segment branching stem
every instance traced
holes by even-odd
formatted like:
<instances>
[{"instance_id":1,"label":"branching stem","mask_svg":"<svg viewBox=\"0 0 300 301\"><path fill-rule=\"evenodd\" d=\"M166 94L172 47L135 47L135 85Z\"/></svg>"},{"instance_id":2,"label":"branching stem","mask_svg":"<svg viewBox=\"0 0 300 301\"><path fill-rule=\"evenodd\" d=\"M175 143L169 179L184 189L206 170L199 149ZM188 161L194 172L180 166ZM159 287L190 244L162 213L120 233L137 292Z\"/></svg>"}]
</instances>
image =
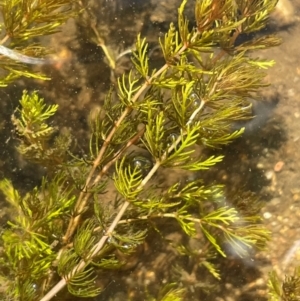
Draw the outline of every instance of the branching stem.
<instances>
[{"instance_id":1,"label":"branching stem","mask_svg":"<svg viewBox=\"0 0 300 301\"><path fill-rule=\"evenodd\" d=\"M85 206L91 194L86 192L91 187L97 184L101 179L104 174L101 170L98 177L91 183L93 177L104 155L107 148L112 140L113 136L128 114L132 111L132 107L127 107L117 121L116 121L114 126L108 135L102 146L96 159L94 160L93 165L86 180L83 190L80 194L76 204L74 212L77 213L75 217L71 218L68 228L62 242L67 243L69 239L74 233L80 220L80 215L81 211ZM139 98L144 92L151 84L154 79L155 79L166 70L170 67L167 63L162 67L155 73L149 78L148 78L137 92L132 99L131 103L137 102ZM176 55L181 55L187 48L186 46L182 46ZM197 32L194 37L194 40L198 34Z\"/></svg>"},{"instance_id":2,"label":"branching stem","mask_svg":"<svg viewBox=\"0 0 300 301\"><path fill-rule=\"evenodd\" d=\"M94 161L85 183L83 190L80 194L75 206L75 217L71 218L69 225L63 240L66 245L76 230L80 220L82 211L85 207L92 193L88 192L90 188L96 185L100 181L107 171L108 169L123 152L123 148L115 158L104 167L102 169L96 178L92 181L97 169L101 162L104 155L116 132L124 120L132 110L132 106L128 106L121 115L114 125L104 142L97 157ZM81 260L77 266L73 269L71 273L54 286L40 301L48 301L58 293L67 283L68 279L70 279L77 273L83 270L89 263L99 252L103 247L113 231L120 222L123 215L126 211L131 202L125 200L117 215L108 229L91 251L90 256L85 260ZM150 171L141 183L138 189L144 187L153 176L161 165L167 158L168 154L174 150L181 141L182 137L179 136L174 142L156 162ZM131 101L132 104L138 101L140 97L151 84L157 78L171 66L167 63L145 81L141 87L134 96ZM190 126L195 119L198 113L201 111L205 104L205 100L201 100L200 104L190 117L186 125L186 126ZM185 42L183 45L173 57L180 57L180 55L186 51L189 46ZM232 38L231 43L234 43L239 33L238 29ZM164 217L171 217L176 218L176 214L164 214ZM197 31L192 38L191 43L195 40L199 34ZM223 51L218 55L217 60L221 58L226 53ZM199 223L199 219L195 220L191 218L186 218ZM130 140L129 144L132 145L134 141ZM185 135L186 131L181 134Z\"/></svg>"},{"instance_id":3,"label":"branching stem","mask_svg":"<svg viewBox=\"0 0 300 301\"><path fill-rule=\"evenodd\" d=\"M91 182L96 170L100 163L107 148L112 140L115 133L126 117L131 111L132 107L127 107L117 121L104 142L97 157L94 161L93 165L90 171L85 184L83 190L80 194L75 207L75 212L77 215L71 219L66 234L63 239L66 244L69 239L74 233L77 227L81 217L80 213L86 204L92 193L86 192L89 188L98 183L104 175L103 168L91 185ZM127 208L131 204L127 201L125 201L117 215L104 236L100 240L95 246L92 251L89 259L91 260L103 247L110 233L114 231L115 228L121 219ZM67 280L75 273L84 269L88 263L88 262L82 260L67 277L63 279L52 288L40 301L48 301L54 296L67 284ZM167 63L149 78L144 83L134 96L132 99L132 103L137 102L139 98L152 82L155 79L166 70L170 67ZM143 180L139 188L143 187L152 177L160 166L162 161L161 160L156 162L156 163L147 175ZM179 137L169 148L164 154L162 158L163 159L167 158L167 155L180 143L181 139ZM179 56L187 49L187 46L183 45L176 55ZM193 40L197 37L198 33L195 33ZM196 108L197 113L202 109L200 108ZM188 123L192 122L191 117ZM193 119L197 114L193 114ZM200 106L204 106L204 103Z\"/></svg>"}]
</instances>

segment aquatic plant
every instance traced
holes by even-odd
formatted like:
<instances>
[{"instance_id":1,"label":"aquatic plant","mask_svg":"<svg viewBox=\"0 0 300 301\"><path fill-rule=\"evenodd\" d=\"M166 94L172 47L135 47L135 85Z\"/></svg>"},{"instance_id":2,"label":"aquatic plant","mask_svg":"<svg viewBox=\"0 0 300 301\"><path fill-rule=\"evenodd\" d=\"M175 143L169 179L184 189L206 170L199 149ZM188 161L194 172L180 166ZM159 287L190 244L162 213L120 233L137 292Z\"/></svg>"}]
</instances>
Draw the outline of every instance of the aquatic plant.
<instances>
[{"instance_id":1,"label":"aquatic plant","mask_svg":"<svg viewBox=\"0 0 300 301\"><path fill-rule=\"evenodd\" d=\"M292 276L290 276L286 275L284 280L282 281L279 277L274 271L270 273L269 281L268 283L269 289L270 301L282 300L287 301L294 301L299 299L300 293L300 268L298 267L297 267L294 272Z\"/></svg>"},{"instance_id":2,"label":"aquatic plant","mask_svg":"<svg viewBox=\"0 0 300 301\"><path fill-rule=\"evenodd\" d=\"M30 69L26 64L44 64L50 62L51 58L42 58L46 55L50 53L49 49L33 42L33 39L38 37L52 34L58 31L58 27L72 17L78 14L78 9L73 5L77 2L73 0L49 0L45 1L29 0L19 1L21 0L5 0L0 2L0 5L3 18L3 23L1 27L1 32L2 38L0 42L0 49L1 59L0 68L3 70L0 81L0 86L5 87L14 80L22 76L41 79L47 79L46 76Z\"/></svg>"},{"instance_id":3,"label":"aquatic plant","mask_svg":"<svg viewBox=\"0 0 300 301\"><path fill-rule=\"evenodd\" d=\"M193 173L207 170L224 159L222 155L204 156L203 148L221 148L242 135L243 129L233 130L236 121L251 118L251 98L259 99L258 90L267 85L264 81L265 70L275 62L255 58L252 54L254 50L279 45L279 39L271 35L250 36L241 43L238 37L256 32L265 26L270 13L276 5L276 0L263 1L201 0L195 1L195 21L189 22L183 12L188 0L184 0L178 10L178 25L171 24L167 33L158 42L166 64L154 70L149 63L147 39L138 34L131 59L132 69L117 79L117 86L110 89L101 111L91 121L88 153L81 156L70 146L71 137L56 132L49 122L58 109L58 105L47 105L37 92L24 92L18 108L12 118L19 140L18 150L26 159L46 167L48 172L39 186L21 196L9 179L0 181L0 189L16 213L2 232L1 271L8 284L4 300L50 300L60 293L59 299L64 299L65 286L71 294L80 297L94 297L102 292L96 281L98 270L116 270L126 263L126 258L145 242L148 233L154 229L164 238L166 228L162 222L183 232L185 240L169 243L178 254L194 259L199 268L204 268L217 279L222 278L215 261L216 256L226 257L227 251L245 258L252 250L264 248L270 234L263 226L259 215L260 203L253 194L241 194L228 201L221 185L212 182L208 184L196 177L170 183L166 179L158 184L155 178L164 170L184 170ZM37 22L22 30L24 8L18 0L3 3L3 11L16 10L16 16L6 25L7 31L21 46L30 33L37 35L53 31L54 25L41 26L30 13L34 10L49 17L56 24L67 16L64 11L59 15L47 14L50 10L44 8L45 2L56 8L71 1L29 1L25 12ZM180 300L184 297L185 286L175 288L172 284L161 291L158 300ZM190 237L199 239L200 247L196 250L184 243ZM9 64L21 64L7 58ZM178 272L184 271L184 267L177 267ZM123 261L116 254L124 254ZM20 28L20 33L14 33L15 28Z\"/></svg>"}]
</instances>

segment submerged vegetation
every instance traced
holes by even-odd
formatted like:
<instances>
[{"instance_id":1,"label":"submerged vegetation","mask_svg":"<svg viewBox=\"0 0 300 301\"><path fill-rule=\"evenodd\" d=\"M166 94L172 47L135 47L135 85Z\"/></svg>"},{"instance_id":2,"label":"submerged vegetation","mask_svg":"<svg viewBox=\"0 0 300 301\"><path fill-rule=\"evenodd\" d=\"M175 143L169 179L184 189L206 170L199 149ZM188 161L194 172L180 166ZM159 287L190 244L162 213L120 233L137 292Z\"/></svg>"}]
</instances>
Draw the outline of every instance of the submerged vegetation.
<instances>
[{"instance_id":1,"label":"submerged vegetation","mask_svg":"<svg viewBox=\"0 0 300 301\"><path fill-rule=\"evenodd\" d=\"M40 59L49 54L49 50L42 46L33 42L33 39L38 37L52 34L58 31L58 27L72 17L79 13L72 5L76 1L68 0L49 0L45 1L31 0L19 1L21 0L5 0L0 2L1 9L3 20L3 24L1 24L1 30L0 55L1 53L0 67L3 71L0 78L0 86L4 87L21 76L43 79L47 79L47 77L31 70L26 64L46 63L47 60Z\"/></svg>"},{"instance_id":2,"label":"submerged vegetation","mask_svg":"<svg viewBox=\"0 0 300 301\"><path fill-rule=\"evenodd\" d=\"M98 280L100 271L110 270L112 274L127 265L127 261L145 242L150 234L156 232L178 256L183 256L195 262L198 268L217 279L222 277L217 258L226 258L228 253L245 258L256 249L264 248L269 237L268 231L263 227L259 213L262 204L252 193L241 193L228 201L223 186L212 182L208 184L197 176L222 161L223 155L205 156L204 148L221 148L242 135L244 129L234 130L237 121L252 118L251 99L259 99L259 89L265 87L265 70L275 62L258 59L252 53L256 50L278 45L279 41L275 36L251 35L264 27L277 1L195 0L195 20L188 20L183 12L188 1L184 0L179 8L177 25L171 23L168 31L158 42L165 64L154 70L149 61L149 50L147 39L138 34L131 56L132 68L115 80L98 115L91 119L88 152L81 156L72 145L72 137L51 126L49 118L54 118L59 105L50 105L35 92L24 92L12 118L18 142L17 149L24 158L46 168L47 172L40 185L24 194L16 190L9 179L0 180L0 189L15 212L1 234L1 271L5 289L2 300L66 300L69 293L78 297L93 297L99 295L103 289ZM57 27L82 9L82 1L62 0L9 0L1 2L4 21L3 27L5 47L31 58L45 56L48 50L32 42L34 37L55 33ZM189 294L185 282L179 280L186 271L184 266L177 265L157 294L159 300L183 300ZM1 66L6 72L0 83L3 87L19 76L45 78L27 68L28 61L2 55ZM180 169L198 175L178 180L158 178L161 173L177 172L180 178ZM99 31L93 24L93 29L112 69L116 63L109 54ZM182 239L172 241L167 234L169 228L182 232ZM207 289L206 277L200 277L192 290ZM198 241L197 250L187 243L191 238ZM239 38L243 35L248 35L242 43ZM156 299L146 292L150 300ZM152 248L150 239L147 243Z\"/></svg>"}]
</instances>

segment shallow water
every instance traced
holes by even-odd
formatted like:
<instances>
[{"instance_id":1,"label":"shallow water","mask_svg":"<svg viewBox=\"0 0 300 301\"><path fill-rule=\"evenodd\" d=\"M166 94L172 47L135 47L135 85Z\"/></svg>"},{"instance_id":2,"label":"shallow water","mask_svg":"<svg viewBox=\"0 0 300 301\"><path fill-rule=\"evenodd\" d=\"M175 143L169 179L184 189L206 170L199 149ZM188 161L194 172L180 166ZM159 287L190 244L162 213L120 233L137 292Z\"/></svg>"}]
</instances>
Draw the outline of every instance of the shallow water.
<instances>
[{"instance_id":1,"label":"shallow water","mask_svg":"<svg viewBox=\"0 0 300 301\"><path fill-rule=\"evenodd\" d=\"M275 67L268 72L267 80L273 85L263 94L263 102L254 107L257 118L245 123L246 135L223 150L226 158L214 171L214 180L227 185L229 193L239 186L257 193L267 204L262 210L263 222L272 233L272 238L266 252L258 252L242 259L230 252L228 260L220 264L223 274L222 280L218 283L196 270L197 264L187 258L178 260L165 242L159 243L160 235L154 232L143 247L126 259L129 264L116 275L112 272L104 272L97 280L105 289L103 294L93 300L125 300L131 296L135 301L145 294L145 286L151 292L162 286L167 280L171 273L170 265L180 264L187 269L177 283L184 283L188 288L192 300L234 300L238 301L255 300L267 300L267 283L269 271L276 270L281 277L286 273L290 273L299 264L300 254L299 244L300 234L300 183L299 179L300 161L299 145L300 141L300 108L298 98L300 94L300 57L299 48L300 24L299 19L295 17L295 23L282 27L271 24L268 30L282 35L284 43L279 47L260 53L264 57L273 59L277 62ZM23 89L38 89L48 102L59 103L60 109L54 122L65 128L70 128L73 135L81 143L82 151L86 150L89 112L100 108L111 81L111 71L106 64L101 48L91 42L83 31L73 22L69 22L64 28L62 34L58 34L48 41L58 54L64 56L61 64L40 66L41 70L52 77L52 81L44 82L22 79L3 90L3 96L0 104L1 136L1 177L12 178L16 186L25 191L38 183L44 171L27 162L14 150L15 144L9 137L12 129L10 117L16 107ZM102 1L115 8L109 12L109 24L103 23L107 40L113 47L120 46L120 51L132 46L137 32L142 31L153 43L168 26L161 21L174 21L176 15L168 12L181 1L149 1L149 5L142 1L133 1L127 0L122 2ZM201 291L201 281L212 281L216 287L214 293ZM183 235L167 228L169 240L180 241ZM41 59L16 56L15 58L34 65ZM201 243L195 239L187 243L194 249L201 248ZM124 62L120 63L120 72L128 67L128 58L124 57ZM105 16L105 10L99 9L99 3L93 1L93 7L100 10L99 16ZM293 1L295 11L299 12L300 0Z\"/></svg>"}]
</instances>

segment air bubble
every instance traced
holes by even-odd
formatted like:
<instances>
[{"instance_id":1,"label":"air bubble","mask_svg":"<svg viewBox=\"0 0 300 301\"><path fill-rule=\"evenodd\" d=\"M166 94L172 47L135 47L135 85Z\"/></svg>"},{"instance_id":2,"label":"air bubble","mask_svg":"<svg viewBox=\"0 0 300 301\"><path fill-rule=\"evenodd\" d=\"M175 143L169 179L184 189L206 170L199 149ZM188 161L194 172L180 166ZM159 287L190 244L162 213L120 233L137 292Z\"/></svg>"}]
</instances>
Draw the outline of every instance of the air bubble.
<instances>
[{"instance_id":1,"label":"air bubble","mask_svg":"<svg viewBox=\"0 0 300 301\"><path fill-rule=\"evenodd\" d=\"M200 106L201 102L201 101L198 95L196 94L198 93L192 92L189 97L189 98L191 101L191 105L196 108Z\"/></svg>"},{"instance_id":2,"label":"air bubble","mask_svg":"<svg viewBox=\"0 0 300 301\"><path fill-rule=\"evenodd\" d=\"M153 166L153 164L148 158L141 156L137 156L132 159L132 164L133 168L136 168L141 171L142 175L145 176L147 175Z\"/></svg>"},{"instance_id":3,"label":"air bubble","mask_svg":"<svg viewBox=\"0 0 300 301\"><path fill-rule=\"evenodd\" d=\"M177 140L178 136L179 135L175 133L171 133L171 135L170 133L166 139L167 145L166 143L167 148L171 147L172 144Z\"/></svg>"}]
</instances>

